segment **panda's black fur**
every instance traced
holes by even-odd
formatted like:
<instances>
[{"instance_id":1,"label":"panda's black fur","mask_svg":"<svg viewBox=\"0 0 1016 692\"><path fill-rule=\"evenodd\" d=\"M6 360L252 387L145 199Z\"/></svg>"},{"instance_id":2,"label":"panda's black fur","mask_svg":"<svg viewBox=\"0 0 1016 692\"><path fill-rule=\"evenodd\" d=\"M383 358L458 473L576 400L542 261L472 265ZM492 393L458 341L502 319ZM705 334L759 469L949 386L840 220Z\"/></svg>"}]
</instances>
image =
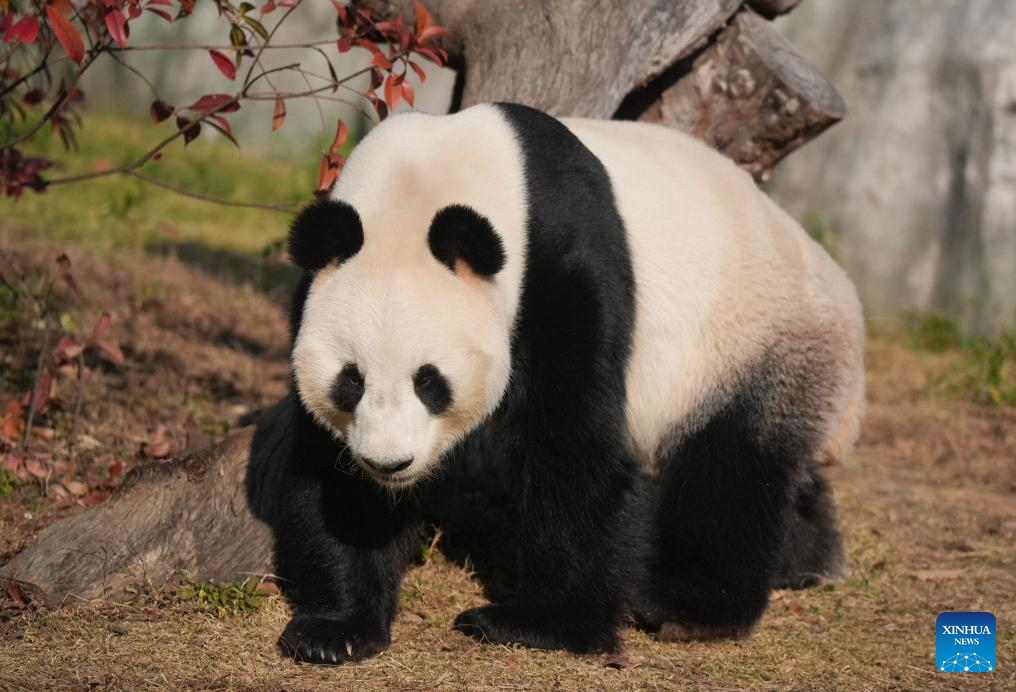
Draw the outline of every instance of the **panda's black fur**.
<instances>
[{"instance_id":1,"label":"panda's black fur","mask_svg":"<svg viewBox=\"0 0 1016 692\"><path fill-rule=\"evenodd\" d=\"M635 306L633 266L610 181L599 160L557 120L522 106L501 105L524 151L528 210L528 246L522 295L512 346L512 383L495 413L445 456L443 473L398 497L348 469L347 450L313 419L294 391L259 422L249 471L250 502L274 531L277 575L296 612L279 641L285 653L306 661L337 663L369 656L388 646L401 575L417 554L421 522L441 524L450 547L468 550L483 573L497 576L496 603L460 613L454 628L489 641L584 652L614 650L619 628L629 617L650 630L674 622L681 637L744 636L761 616L772 588L805 586L837 570L843 555L826 484L814 464L819 431L787 424L778 410L787 386L781 370L763 357L744 371L705 422L663 453L655 474L637 465L625 438L625 364L630 354ZM293 331L297 333L310 274L301 281L293 302Z\"/></svg>"}]
</instances>

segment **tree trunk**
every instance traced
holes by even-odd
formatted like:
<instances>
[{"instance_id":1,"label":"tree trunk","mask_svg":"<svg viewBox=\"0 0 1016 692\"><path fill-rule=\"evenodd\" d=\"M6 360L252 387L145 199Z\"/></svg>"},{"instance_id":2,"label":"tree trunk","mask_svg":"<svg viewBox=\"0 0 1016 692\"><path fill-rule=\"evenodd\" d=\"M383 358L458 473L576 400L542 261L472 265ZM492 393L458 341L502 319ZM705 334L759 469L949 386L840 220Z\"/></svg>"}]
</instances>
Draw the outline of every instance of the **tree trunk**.
<instances>
[{"instance_id":1,"label":"tree trunk","mask_svg":"<svg viewBox=\"0 0 1016 692\"><path fill-rule=\"evenodd\" d=\"M445 42L461 75L461 105L494 100L520 101L558 115L638 118L680 127L711 143L757 176L764 177L777 160L843 116L843 105L833 88L756 15L740 10L741 0L562 0L535 4L521 0L427 0L437 22L453 29ZM0 571L0 578L14 579L29 596L55 605L71 597L116 599L137 582L160 584L179 570L195 577L230 578L271 571L272 536L264 521L275 514L268 490L279 481L270 462L287 436L286 399L259 420L257 433L245 429L212 449L179 460L153 463L135 470L108 502L53 524ZM794 6L794 0L753 0L750 5L771 15ZM409 9L409 0L362 0L374 9Z\"/></svg>"}]
</instances>

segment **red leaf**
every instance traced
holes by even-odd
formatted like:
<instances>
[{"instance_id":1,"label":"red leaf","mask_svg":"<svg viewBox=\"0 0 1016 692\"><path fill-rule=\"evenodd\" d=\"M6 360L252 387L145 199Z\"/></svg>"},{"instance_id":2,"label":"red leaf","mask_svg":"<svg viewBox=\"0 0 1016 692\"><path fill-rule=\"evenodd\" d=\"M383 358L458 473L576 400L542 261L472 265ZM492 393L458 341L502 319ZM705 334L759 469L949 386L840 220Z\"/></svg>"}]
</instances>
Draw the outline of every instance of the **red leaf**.
<instances>
[{"instance_id":1,"label":"red leaf","mask_svg":"<svg viewBox=\"0 0 1016 692\"><path fill-rule=\"evenodd\" d=\"M125 469L125 463L120 459L118 459L109 466L107 475L106 484L111 486L115 484L122 475Z\"/></svg>"},{"instance_id":2,"label":"red leaf","mask_svg":"<svg viewBox=\"0 0 1016 692\"><path fill-rule=\"evenodd\" d=\"M254 590L257 591L276 595L280 594L280 590L277 584L267 581L259 583Z\"/></svg>"},{"instance_id":3,"label":"red leaf","mask_svg":"<svg viewBox=\"0 0 1016 692\"><path fill-rule=\"evenodd\" d=\"M239 148L239 144L233 136L231 132L231 127L228 121L223 117L216 115L211 115L208 119L208 124L221 133L235 145Z\"/></svg>"},{"instance_id":4,"label":"red leaf","mask_svg":"<svg viewBox=\"0 0 1016 692\"><path fill-rule=\"evenodd\" d=\"M410 66L419 78L421 82L424 82L426 78L426 74L424 70L417 64L411 61L407 61Z\"/></svg>"},{"instance_id":5,"label":"red leaf","mask_svg":"<svg viewBox=\"0 0 1016 692\"><path fill-rule=\"evenodd\" d=\"M337 152L347 139L348 135L348 129L345 123L339 118L337 126L337 131L329 150L333 154Z\"/></svg>"},{"instance_id":6,"label":"red leaf","mask_svg":"<svg viewBox=\"0 0 1016 692\"><path fill-rule=\"evenodd\" d=\"M36 411L40 411L51 401L55 394L55 387L56 383L50 370L47 368L40 373L36 380L34 389L25 394L23 404L28 407L34 391L34 406Z\"/></svg>"},{"instance_id":7,"label":"red leaf","mask_svg":"<svg viewBox=\"0 0 1016 692\"><path fill-rule=\"evenodd\" d=\"M413 0L415 19L415 34L418 36L432 25L432 16L429 11L425 8L419 0Z\"/></svg>"},{"instance_id":8,"label":"red leaf","mask_svg":"<svg viewBox=\"0 0 1016 692\"><path fill-rule=\"evenodd\" d=\"M448 28L437 26L430 26L417 36L417 40L422 43L423 42L434 40L448 33Z\"/></svg>"},{"instance_id":9,"label":"red leaf","mask_svg":"<svg viewBox=\"0 0 1016 692\"><path fill-rule=\"evenodd\" d=\"M407 80L402 82L401 87L401 96L412 108L414 105L415 94L413 88Z\"/></svg>"},{"instance_id":10,"label":"red leaf","mask_svg":"<svg viewBox=\"0 0 1016 692\"><path fill-rule=\"evenodd\" d=\"M106 27L111 37L116 41L120 48L125 47L127 40L128 29L127 28L127 20L119 9L114 8L108 11L104 18Z\"/></svg>"},{"instance_id":11,"label":"red leaf","mask_svg":"<svg viewBox=\"0 0 1016 692\"><path fill-rule=\"evenodd\" d=\"M157 124L169 118L174 113L174 108L170 105L161 100L155 100L150 107L150 114L153 122Z\"/></svg>"},{"instance_id":12,"label":"red leaf","mask_svg":"<svg viewBox=\"0 0 1016 692\"><path fill-rule=\"evenodd\" d=\"M38 17L33 15L24 17L13 24L7 32L4 38L4 43L14 42L27 43L32 43L36 40L39 30L39 22Z\"/></svg>"},{"instance_id":13,"label":"red leaf","mask_svg":"<svg viewBox=\"0 0 1016 692\"><path fill-rule=\"evenodd\" d=\"M342 161L341 157L337 157L329 152L325 152L322 157L319 167L318 180L318 186L315 194L320 198L326 198L338 175Z\"/></svg>"},{"instance_id":14,"label":"red leaf","mask_svg":"<svg viewBox=\"0 0 1016 692\"><path fill-rule=\"evenodd\" d=\"M108 329L112 321L110 313L107 311L103 311L94 326L89 340L94 341Z\"/></svg>"},{"instance_id":15,"label":"red leaf","mask_svg":"<svg viewBox=\"0 0 1016 692\"><path fill-rule=\"evenodd\" d=\"M177 116L176 122L178 130L182 131L185 145L188 144L199 136L201 128L199 123L190 123L190 121L185 118Z\"/></svg>"},{"instance_id":16,"label":"red leaf","mask_svg":"<svg viewBox=\"0 0 1016 692\"><path fill-rule=\"evenodd\" d=\"M6 591L7 594L16 605L23 608L28 606L30 601L24 594L20 587L17 583L12 581L7 584Z\"/></svg>"},{"instance_id":17,"label":"red leaf","mask_svg":"<svg viewBox=\"0 0 1016 692\"><path fill-rule=\"evenodd\" d=\"M99 339L95 341L95 345L101 353L107 357L112 362L118 364L122 363L124 360L124 355L119 346L114 342L103 339Z\"/></svg>"},{"instance_id":18,"label":"red leaf","mask_svg":"<svg viewBox=\"0 0 1016 692\"><path fill-rule=\"evenodd\" d=\"M54 349L54 354L64 360L73 360L84 351L85 346L77 341L71 334L65 334Z\"/></svg>"},{"instance_id":19,"label":"red leaf","mask_svg":"<svg viewBox=\"0 0 1016 692\"><path fill-rule=\"evenodd\" d=\"M445 59L437 53L437 49L421 46L419 46L413 51L428 58L432 61L439 65L444 65Z\"/></svg>"},{"instance_id":20,"label":"red leaf","mask_svg":"<svg viewBox=\"0 0 1016 692\"><path fill-rule=\"evenodd\" d=\"M384 99L388 106L389 110L394 110L398 104L401 97L401 90L397 88L396 77L395 75L389 75L385 83L384 90Z\"/></svg>"},{"instance_id":21,"label":"red leaf","mask_svg":"<svg viewBox=\"0 0 1016 692\"><path fill-rule=\"evenodd\" d=\"M44 481L50 477L51 472L48 468L44 467L38 459L34 458L25 460L24 467L28 472L32 476L38 480Z\"/></svg>"},{"instance_id":22,"label":"red leaf","mask_svg":"<svg viewBox=\"0 0 1016 692\"><path fill-rule=\"evenodd\" d=\"M78 504L86 508L94 506L106 500L110 495L110 491L100 490L93 490L86 495L78 500Z\"/></svg>"},{"instance_id":23,"label":"red leaf","mask_svg":"<svg viewBox=\"0 0 1016 692\"><path fill-rule=\"evenodd\" d=\"M68 19L53 5L46 5L46 11L49 22L57 39L67 54L75 63L80 64L84 56L84 44L81 36L78 31Z\"/></svg>"},{"instance_id":24,"label":"red leaf","mask_svg":"<svg viewBox=\"0 0 1016 692\"><path fill-rule=\"evenodd\" d=\"M164 457L169 455L171 448L170 443L165 439L166 435L166 430L165 425L159 424L151 441L143 444L143 453L148 456L156 458Z\"/></svg>"},{"instance_id":25,"label":"red leaf","mask_svg":"<svg viewBox=\"0 0 1016 692\"><path fill-rule=\"evenodd\" d=\"M208 50L210 55L217 68L228 78L232 80L235 79L236 73L236 67L231 60L218 50Z\"/></svg>"},{"instance_id":26,"label":"red leaf","mask_svg":"<svg viewBox=\"0 0 1016 692\"><path fill-rule=\"evenodd\" d=\"M374 54L371 63L386 70L392 70L392 63L380 50Z\"/></svg>"},{"instance_id":27,"label":"red leaf","mask_svg":"<svg viewBox=\"0 0 1016 692\"><path fill-rule=\"evenodd\" d=\"M284 99L280 96L276 96L275 104L272 122L272 131L276 130L282 126L285 120L287 113Z\"/></svg>"},{"instance_id":28,"label":"red leaf","mask_svg":"<svg viewBox=\"0 0 1016 692\"><path fill-rule=\"evenodd\" d=\"M345 53L352 49L352 43L349 39L345 38L341 38L337 40L337 46L339 53Z\"/></svg>"},{"instance_id":29,"label":"red leaf","mask_svg":"<svg viewBox=\"0 0 1016 692\"><path fill-rule=\"evenodd\" d=\"M14 472L21 467L22 463L20 458L10 454L7 454L0 465L1 468L7 471Z\"/></svg>"},{"instance_id":30,"label":"red leaf","mask_svg":"<svg viewBox=\"0 0 1016 692\"><path fill-rule=\"evenodd\" d=\"M233 112L239 109L239 105L231 95L220 93L202 96L199 100L187 107L190 110L202 112Z\"/></svg>"},{"instance_id":31,"label":"red leaf","mask_svg":"<svg viewBox=\"0 0 1016 692\"><path fill-rule=\"evenodd\" d=\"M149 7L145 7L146 11L153 13L161 17L167 22L172 23L173 19L171 15L167 12L163 10L155 8Z\"/></svg>"}]
</instances>

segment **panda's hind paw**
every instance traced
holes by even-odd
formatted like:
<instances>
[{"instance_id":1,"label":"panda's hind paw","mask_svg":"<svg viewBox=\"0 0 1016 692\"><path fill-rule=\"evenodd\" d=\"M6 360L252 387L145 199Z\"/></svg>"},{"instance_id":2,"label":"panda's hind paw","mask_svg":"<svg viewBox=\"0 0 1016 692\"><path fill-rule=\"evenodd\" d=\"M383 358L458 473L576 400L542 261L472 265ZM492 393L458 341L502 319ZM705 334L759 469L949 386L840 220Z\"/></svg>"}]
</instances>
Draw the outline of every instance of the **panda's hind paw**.
<instances>
[{"instance_id":1,"label":"panda's hind paw","mask_svg":"<svg viewBox=\"0 0 1016 692\"><path fill-rule=\"evenodd\" d=\"M290 620L278 641L278 646L283 655L303 663L337 665L369 657L383 651L390 642L390 635L385 627L366 627L358 623L350 623L335 617L307 614L297 614Z\"/></svg>"},{"instance_id":2,"label":"panda's hind paw","mask_svg":"<svg viewBox=\"0 0 1016 692\"><path fill-rule=\"evenodd\" d=\"M614 652L618 647L617 626L590 618L585 614L566 609L537 607L520 604L494 604L466 610L457 616L452 628L481 641L502 644L515 644L542 649L561 649L579 653Z\"/></svg>"}]
</instances>

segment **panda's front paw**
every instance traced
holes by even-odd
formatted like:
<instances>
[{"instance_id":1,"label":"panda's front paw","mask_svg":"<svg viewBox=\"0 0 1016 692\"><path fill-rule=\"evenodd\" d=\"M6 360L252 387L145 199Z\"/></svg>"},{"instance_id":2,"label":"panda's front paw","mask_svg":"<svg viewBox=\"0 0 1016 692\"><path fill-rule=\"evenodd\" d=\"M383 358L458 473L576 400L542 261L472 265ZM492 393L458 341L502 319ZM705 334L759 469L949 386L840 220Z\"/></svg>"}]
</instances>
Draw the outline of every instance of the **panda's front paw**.
<instances>
[{"instance_id":1,"label":"panda's front paw","mask_svg":"<svg viewBox=\"0 0 1016 692\"><path fill-rule=\"evenodd\" d=\"M367 627L326 616L306 614L297 614L290 620L278 641L279 651L299 662L336 665L369 657L383 651L390 644L390 634L385 627Z\"/></svg>"},{"instance_id":2,"label":"panda's front paw","mask_svg":"<svg viewBox=\"0 0 1016 692\"><path fill-rule=\"evenodd\" d=\"M578 653L608 652L615 651L618 645L617 626L604 619L599 619L577 610L540 607L517 604L495 604L469 609L459 614L454 623L453 628L478 640L502 644L515 644L542 649L562 649Z\"/></svg>"}]
</instances>

